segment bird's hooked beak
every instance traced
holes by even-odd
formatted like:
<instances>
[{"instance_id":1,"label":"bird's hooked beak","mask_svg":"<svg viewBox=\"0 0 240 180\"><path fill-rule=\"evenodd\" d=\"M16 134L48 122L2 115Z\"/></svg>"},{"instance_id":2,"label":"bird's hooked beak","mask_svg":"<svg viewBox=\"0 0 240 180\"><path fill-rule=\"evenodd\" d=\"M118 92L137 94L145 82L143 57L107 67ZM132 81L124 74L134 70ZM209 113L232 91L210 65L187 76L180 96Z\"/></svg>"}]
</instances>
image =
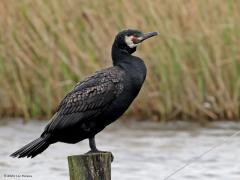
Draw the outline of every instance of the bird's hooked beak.
<instances>
[{"instance_id":1,"label":"bird's hooked beak","mask_svg":"<svg viewBox=\"0 0 240 180\"><path fill-rule=\"evenodd\" d=\"M135 45L136 44L143 42L145 40L158 35L160 33L156 32L150 32L148 33L143 33L142 36L139 37L134 40L136 41L133 41Z\"/></svg>"}]
</instances>

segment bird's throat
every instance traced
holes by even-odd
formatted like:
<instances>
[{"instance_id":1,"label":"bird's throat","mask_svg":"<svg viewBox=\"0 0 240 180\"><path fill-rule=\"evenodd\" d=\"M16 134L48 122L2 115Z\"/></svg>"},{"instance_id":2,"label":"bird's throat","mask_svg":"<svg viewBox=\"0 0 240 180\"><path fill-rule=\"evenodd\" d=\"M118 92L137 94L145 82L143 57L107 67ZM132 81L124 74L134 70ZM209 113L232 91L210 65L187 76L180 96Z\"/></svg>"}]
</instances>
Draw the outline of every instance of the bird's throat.
<instances>
[{"instance_id":1,"label":"bird's throat","mask_svg":"<svg viewBox=\"0 0 240 180\"><path fill-rule=\"evenodd\" d=\"M112 49L112 59L114 67L115 65L119 65L119 64L124 62L122 61L128 61L134 56L130 55L134 52L135 52L136 48L133 48L132 52L128 52L130 51L128 50L117 48L113 46Z\"/></svg>"}]
</instances>

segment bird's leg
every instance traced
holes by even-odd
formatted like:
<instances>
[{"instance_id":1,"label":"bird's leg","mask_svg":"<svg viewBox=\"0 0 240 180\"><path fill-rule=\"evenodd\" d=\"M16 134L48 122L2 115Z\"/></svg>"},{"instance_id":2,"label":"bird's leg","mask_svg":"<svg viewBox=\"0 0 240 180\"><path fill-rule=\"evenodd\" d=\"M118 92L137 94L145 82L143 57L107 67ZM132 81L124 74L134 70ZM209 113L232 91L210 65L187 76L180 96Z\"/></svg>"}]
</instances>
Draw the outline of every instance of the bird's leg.
<instances>
[{"instance_id":1,"label":"bird's leg","mask_svg":"<svg viewBox=\"0 0 240 180\"><path fill-rule=\"evenodd\" d=\"M86 153L86 154L95 153L106 153L106 151L99 151L96 146L95 137L91 137L90 139L89 137L89 145L91 150ZM111 152L111 158L113 162L114 157L112 153Z\"/></svg>"},{"instance_id":2,"label":"bird's leg","mask_svg":"<svg viewBox=\"0 0 240 180\"><path fill-rule=\"evenodd\" d=\"M89 139L89 145L91 149L90 151L93 152L99 152L99 151L96 147L95 136L90 138Z\"/></svg>"},{"instance_id":3,"label":"bird's leg","mask_svg":"<svg viewBox=\"0 0 240 180\"><path fill-rule=\"evenodd\" d=\"M101 152L103 151L99 151L96 146L95 139L94 135L93 137L90 137L89 140L89 145L91 150L87 152L87 154L92 153L96 153Z\"/></svg>"}]
</instances>

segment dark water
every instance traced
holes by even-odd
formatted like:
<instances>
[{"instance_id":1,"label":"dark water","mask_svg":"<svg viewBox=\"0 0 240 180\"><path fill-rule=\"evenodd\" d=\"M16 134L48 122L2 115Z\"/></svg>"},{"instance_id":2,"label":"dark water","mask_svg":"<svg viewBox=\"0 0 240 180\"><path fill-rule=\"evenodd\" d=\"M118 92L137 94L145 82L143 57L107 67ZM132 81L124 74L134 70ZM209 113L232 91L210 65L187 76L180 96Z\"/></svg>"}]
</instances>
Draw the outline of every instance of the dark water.
<instances>
[{"instance_id":1,"label":"dark water","mask_svg":"<svg viewBox=\"0 0 240 180\"><path fill-rule=\"evenodd\" d=\"M168 124L137 122L125 123L116 123L106 129L96 137L97 143L99 149L113 152L115 158L112 164L112 180L159 180L163 179L178 168L189 162L195 157L217 144L220 143L232 134L240 129L240 124L236 123L229 123L225 122L209 124L206 126L201 126L196 124L179 122ZM33 159L14 159L7 156L11 153L35 138L39 136L46 122L33 121L26 125L22 125L21 121L12 121L0 124L0 180L29 180L68 180L68 168L66 156L71 155L84 153L88 151L88 142L84 141L74 145L59 143L52 145L42 154ZM228 144L219 147L205 156L199 161L184 169L169 179L176 180L203 180L207 179L216 180L240 180L240 137L236 136L231 139ZM33 177L17 177L17 176L27 175ZM3 177L9 174L16 177Z\"/></svg>"}]
</instances>

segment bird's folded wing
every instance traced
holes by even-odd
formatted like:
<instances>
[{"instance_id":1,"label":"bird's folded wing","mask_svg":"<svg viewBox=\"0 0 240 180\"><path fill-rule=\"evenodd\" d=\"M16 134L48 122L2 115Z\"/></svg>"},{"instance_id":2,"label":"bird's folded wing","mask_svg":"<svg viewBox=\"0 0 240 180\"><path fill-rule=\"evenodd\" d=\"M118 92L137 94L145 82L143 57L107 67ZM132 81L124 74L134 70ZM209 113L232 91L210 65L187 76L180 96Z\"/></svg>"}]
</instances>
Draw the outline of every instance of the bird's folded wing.
<instances>
[{"instance_id":1,"label":"bird's folded wing","mask_svg":"<svg viewBox=\"0 0 240 180\"><path fill-rule=\"evenodd\" d=\"M123 73L119 68L113 67L101 71L96 73L92 76L83 81L76 85L74 89L68 94L65 97L60 104L57 111L50 122L46 127L44 132L53 132L60 131L63 129L67 129L72 127L75 125L80 124L86 121L91 120L91 118L95 117L100 114L110 106L112 101L123 91Z\"/></svg>"}]
</instances>

